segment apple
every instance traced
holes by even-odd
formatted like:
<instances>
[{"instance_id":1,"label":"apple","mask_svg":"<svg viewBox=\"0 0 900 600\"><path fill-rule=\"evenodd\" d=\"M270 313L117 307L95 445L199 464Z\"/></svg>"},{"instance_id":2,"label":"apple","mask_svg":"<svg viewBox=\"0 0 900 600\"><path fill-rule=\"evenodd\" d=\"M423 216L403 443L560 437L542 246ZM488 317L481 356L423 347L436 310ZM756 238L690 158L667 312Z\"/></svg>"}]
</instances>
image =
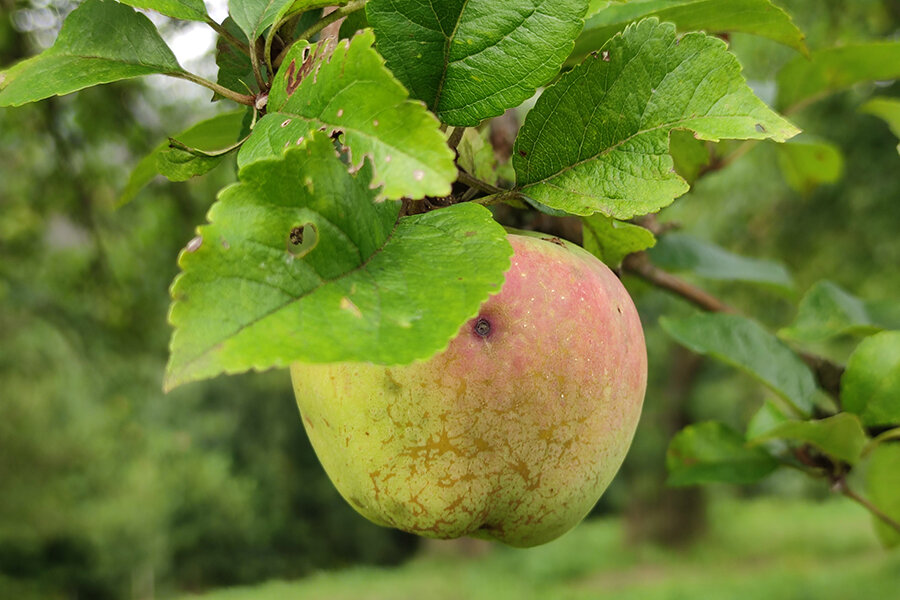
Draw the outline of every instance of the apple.
<instances>
[{"instance_id":1,"label":"apple","mask_svg":"<svg viewBox=\"0 0 900 600\"><path fill-rule=\"evenodd\" d=\"M361 514L375 523L434 538L479 537L496 539L512 546L527 547L551 541L580 523L605 490L625 458L639 419L646 386L647 362L643 333L636 309L618 278L600 261L581 248L548 236L509 234L514 253L502 290L482 304L478 315L464 325L445 351L425 361L394 368L365 363L295 364L290 368L303 423L318 457L339 492Z\"/></svg>"}]
</instances>

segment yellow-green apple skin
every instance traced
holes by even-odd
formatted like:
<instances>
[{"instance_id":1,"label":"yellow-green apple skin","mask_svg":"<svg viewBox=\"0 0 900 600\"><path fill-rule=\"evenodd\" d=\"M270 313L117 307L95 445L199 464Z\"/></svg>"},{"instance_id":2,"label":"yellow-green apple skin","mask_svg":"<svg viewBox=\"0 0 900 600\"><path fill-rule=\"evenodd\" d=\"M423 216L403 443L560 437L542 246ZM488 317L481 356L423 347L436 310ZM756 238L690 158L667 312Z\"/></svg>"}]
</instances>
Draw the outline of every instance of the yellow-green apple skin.
<instances>
[{"instance_id":1,"label":"yellow-green apple skin","mask_svg":"<svg viewBox=\"0 0 900 600\"><path fill-rule=\"evenodd\" d=\"M501 291L484 302L477 316L464 325L445 351L426 361L394 368L363 363L293 364L291 373L303 423L318 457L339 492L361 514L375 523L434 538L491 537L513 546L528 547L554 540L580 522L606 489L624 459L639 420L646 385L647 361L644 339L637 311L617 277L601 262L582 249L554 238L509 234L514 256Z\"/></svg>"}]
</instances>

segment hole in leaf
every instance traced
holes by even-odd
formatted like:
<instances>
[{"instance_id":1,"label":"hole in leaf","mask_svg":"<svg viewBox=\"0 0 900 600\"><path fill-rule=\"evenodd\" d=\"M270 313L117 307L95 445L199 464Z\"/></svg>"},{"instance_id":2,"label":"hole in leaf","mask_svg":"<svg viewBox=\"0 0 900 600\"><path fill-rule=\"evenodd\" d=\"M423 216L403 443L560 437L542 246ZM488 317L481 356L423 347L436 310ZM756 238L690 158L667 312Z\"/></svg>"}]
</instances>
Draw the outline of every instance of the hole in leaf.
<instances>
[{"instance_id":1,"label":"hole in leaf","mask_svg":"<svg viewBox=\"0 0 900 600\"><path fill-rule=\"evenodd\" d=\"M305 256L314 249L318 242L318 232L314 223L306 223L301 225L296 225L290 229L287 241L287 251L295 258L301 258Z\"/></svg>"}]
</instances>

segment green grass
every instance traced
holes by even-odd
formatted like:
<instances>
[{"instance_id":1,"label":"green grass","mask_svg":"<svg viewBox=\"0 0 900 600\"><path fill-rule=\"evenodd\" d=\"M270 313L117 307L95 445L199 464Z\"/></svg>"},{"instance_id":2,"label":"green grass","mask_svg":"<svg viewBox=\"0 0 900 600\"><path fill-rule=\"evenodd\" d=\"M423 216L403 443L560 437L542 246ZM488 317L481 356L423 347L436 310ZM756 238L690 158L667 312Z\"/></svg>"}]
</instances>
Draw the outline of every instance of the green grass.
<instances>
[{"instance_id":1,"label":"green grass","mask_svg":"<svg viewBox=\"0 0 900 600\"><path fill-rule=\"evenodd\" d=\"M393 569L359 568L320 573L297 582L272 582L255 587L226 589L198 596L183 596L181 600L457 600L631 600L717 600L735 598L742 600L842 600L896 598L900 587L900 553L881 550L873 534L868 516L862 509L840 498L821 503L767 500L720 502L712 507L710 535L681 552L649 545L625 544L621 522L615 519L589 521L555 542L530 550L516 550L498 546L477 557L446 556L437 549Z\"/></svg>"}]
</instances>

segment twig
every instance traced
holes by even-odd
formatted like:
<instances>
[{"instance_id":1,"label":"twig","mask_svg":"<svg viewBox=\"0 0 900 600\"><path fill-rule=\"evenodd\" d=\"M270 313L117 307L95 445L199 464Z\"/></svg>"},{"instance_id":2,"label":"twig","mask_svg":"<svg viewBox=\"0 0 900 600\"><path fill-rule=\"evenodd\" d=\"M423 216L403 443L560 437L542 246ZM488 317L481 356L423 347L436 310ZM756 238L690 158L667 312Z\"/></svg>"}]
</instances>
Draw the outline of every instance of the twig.
<instances>
[{"instance_id":1,"label":"twig","mask_svg":"<svg viewBox=\"0 0 900 600\"><path fill-rule=\"evenodd\" d=\"M481 180L473 176L462 170L458 170L458 181L470 187L491 195L497 195L510 193L510 191Z\"/></svg>"},{"instance_id":2,"label":"twig","mask_svg":"<svg viewBox=\"0 0 900 600\"><path fill-rule=\"evenodd\" d=\"M464 134L466 127L454 127L448 139L448 143L449 147L455 150L458 146Z\"/></svg>"},{"instance_id":3,"label":"twig","mask_svg":"<svg viewBox=\"0 0 900 600\"><path fill-rule=\"evenodd\" d=\"M707 311L734 314L740 314L737 310L704 290L691 284L686 281L659 268L652 264L646 252L638 252L626 256L622 265L623 269L636 275L650 283L680 296L702 309ZM804 352L797 353L813 371L820 386L837 401L839 401L841 377L844 371L843 367L823 357Z\"/></svg>"},{"instance_id":4,"label":"twig","mask_svg":"<svg viewBox=\"0 0 900 600\"><path fill-rule=\"evenodd\" d=\"M896 531L900 534L900 523L888 515L864 497L860 496L850 489L844 479L840 478L833 483L832 489L856 502L868 510L871 514Z\"/></svg>"},{"instance_id":5,"label":"twig","mask_svg":"<svg viewBox=\"0 0 900 600\"><path fill-rule=\"evenodd\" d=\"M260 91L266 91L266 83L261 71L259 58L256 51L258 50L256 40L255 40L251 40L249 48L250 52L250 60L254 76Z\"/></svg>"},{"instance_id":6,"label":"twig","mask_svg":"<svg viewBox=\"0 0 900 600\"><path fill-rule=\"evenodd\" d=\"M238 103L250 106L254 106L255 96L239 93L187 71L168 72L167 75L178 78L187 80L207 88L221 95Z\"/></svg>"},{"instance_id":7,"label":"twig","mask_svg":"<svg viewBox=\"0 0 900 600\"><path fill-rule=\"evenodd\" d=\"M736 314L738 311L702 289L653 265L644 251L630 254L623 261L623 269L637 275L655 286L663 288L680 296L702 309L708 311Z\"/></svg>"}]
</instances>

